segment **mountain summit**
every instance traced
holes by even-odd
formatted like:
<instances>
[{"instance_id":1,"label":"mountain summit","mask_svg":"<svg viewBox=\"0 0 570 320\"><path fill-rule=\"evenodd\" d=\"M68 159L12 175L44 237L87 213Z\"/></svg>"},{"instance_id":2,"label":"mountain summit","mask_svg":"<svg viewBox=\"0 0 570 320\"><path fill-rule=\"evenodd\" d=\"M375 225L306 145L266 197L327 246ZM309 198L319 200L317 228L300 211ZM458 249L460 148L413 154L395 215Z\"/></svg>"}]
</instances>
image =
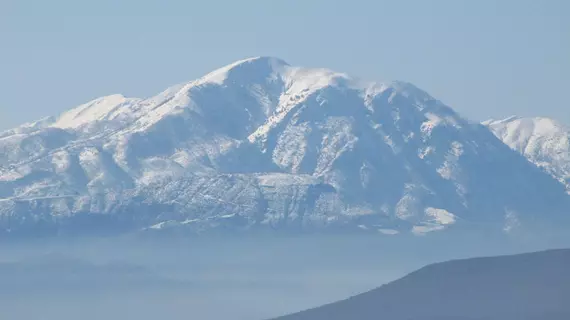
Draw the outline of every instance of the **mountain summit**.
<instances>
[{"instance_id":1,"label":"mountain summit","mask_svg":"<svg viewBox=\"0 0 570 320\"><path fill-rule=\"evenodd\" d=\"M380 83L368 82L326 69L294 67L277 58L259 57L239 61L212 72L197 80L172 87L151 98L137 99L115 95L96 99L56 117L47 118L0 134L0 229L10 233L43 232L120 232L177 228L200 231L222 228L233 230L276 229L287 231L334 230L359 230L386 234L407 233L423 234L455 227L480 227L510 231L552 223L564 217L569 199L564 186L496 138L484 125L468 122L447 106L411 84L400 82Z\"/></svg>"}]
</instances>

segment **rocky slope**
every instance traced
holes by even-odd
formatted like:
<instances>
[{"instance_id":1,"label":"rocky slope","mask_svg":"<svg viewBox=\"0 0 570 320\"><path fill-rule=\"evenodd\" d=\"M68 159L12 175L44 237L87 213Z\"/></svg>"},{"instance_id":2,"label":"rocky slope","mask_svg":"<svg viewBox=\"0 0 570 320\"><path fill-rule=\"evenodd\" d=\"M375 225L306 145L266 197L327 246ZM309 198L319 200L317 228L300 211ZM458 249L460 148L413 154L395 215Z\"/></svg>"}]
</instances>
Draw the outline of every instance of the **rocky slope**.
<instances>
[{"instance_id":1,"label":"rocky slope","mask_svg":"<svg viewBox=\"0 0 570 320\"><path fill-rule=\"evenodd\" d=\"M287 231L334 230L361 230L386 234L409 233L423 234L452 227L480 227L506 231L552 223L566 216L569 201L564 186L497 139L485 126L468 122L447 106L410 84L401 82L379 83L365 82L331 70L293 67L276 58L261 57L238 61L194 81L176 86L148 99L134 99L116 95L100 98L58 116L31 123L0 134L0 228L6 234L113 232L182 228L197 232L215 229L232 230L275 229Z\"/></svg>"}]
</instances>

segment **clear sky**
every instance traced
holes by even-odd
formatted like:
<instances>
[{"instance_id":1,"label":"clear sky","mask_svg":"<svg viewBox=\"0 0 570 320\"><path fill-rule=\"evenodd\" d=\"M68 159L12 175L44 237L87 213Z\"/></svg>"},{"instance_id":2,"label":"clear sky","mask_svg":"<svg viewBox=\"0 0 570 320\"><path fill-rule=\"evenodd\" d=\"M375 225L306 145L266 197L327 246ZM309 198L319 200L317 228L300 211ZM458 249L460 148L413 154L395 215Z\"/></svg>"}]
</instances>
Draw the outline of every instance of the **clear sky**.
<instances>
[{"instance_id":1,"label":"clear sky","mask_svg":"<svg viewBox=\"0 0 570 320\"><path fill-rule=\"evenodd\" d=\"M128 96L145 97L153 95L173 84L194 79L216 68L242 58L259 55L280 57L293 65L328 68L371 80L405 80L413 83L473 120L504 117L514 114L525 116L550 116L570 125L570 103L566 97L570 87L570 0L522 0L392 0L388 1L292 0L201 0L99 0L95 1L61 0L0 0L0 130L25 122L55 114L102 95L121 93Z\"/></svg>"}]
</instances>

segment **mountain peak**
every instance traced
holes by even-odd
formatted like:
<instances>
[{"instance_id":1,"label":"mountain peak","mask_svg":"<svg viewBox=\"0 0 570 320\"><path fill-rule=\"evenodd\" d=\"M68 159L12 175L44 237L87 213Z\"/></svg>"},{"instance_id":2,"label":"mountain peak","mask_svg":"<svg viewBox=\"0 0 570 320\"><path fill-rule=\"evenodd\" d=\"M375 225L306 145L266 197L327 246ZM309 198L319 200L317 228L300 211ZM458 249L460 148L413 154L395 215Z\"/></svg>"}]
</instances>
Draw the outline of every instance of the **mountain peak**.
<instances>
[{"instance_id":1,"label":"mountain peak","mask_svg":"<svg viewBox=\"0 0 570 320\"><path fill-rule=\"evenodd\" d=\"M289 66L289 64L281 58L269 56L255 56L257 57L252 57L236 61L234 64L253 63L267 63L275 65Z\"/></svg>"},{"instance_id":2,"label":"mountain peak","mask_svg":"<svg viewBox=\"0 0 570 320\"><path fill-rule=\"evenodd\" d=\"M283 60L274 57L258 56L236 61L232 63L207 74L198 81L201 83L209 83L222 84L227 80L237 80L244 77L246 81L256 77L265 77L282 72L284 68L289 67L289 64Z\"/></svg>"}]
</instances>

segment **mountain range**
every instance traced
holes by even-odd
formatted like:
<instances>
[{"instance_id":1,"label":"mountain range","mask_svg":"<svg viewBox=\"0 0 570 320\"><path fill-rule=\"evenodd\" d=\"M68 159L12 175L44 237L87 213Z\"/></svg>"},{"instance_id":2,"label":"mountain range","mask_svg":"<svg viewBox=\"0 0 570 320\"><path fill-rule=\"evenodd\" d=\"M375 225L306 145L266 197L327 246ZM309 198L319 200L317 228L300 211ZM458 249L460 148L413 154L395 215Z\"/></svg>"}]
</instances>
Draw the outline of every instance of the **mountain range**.
<instances>
[{"instance_id":1,"label":"mountain range","mask_svg":"<svg viewBox=\"0 0 570 320\"><path fill-rule=\"evenodd\" d=\"M326 69L294 67L277 58L259 57L239 61L212 72L197 80L174 86L153 97L142 99L114 95L96 99L57 116L26 124L0 134L0 235L158 232L175 229L187 232L273 230L288 232L332 231L371 232L389 235L413 233L421 235L450 229L477 228L509 233L567 222L570 197L567 192L570 162L567 130L546 119L511 119L478 123L464 119L448 106L411 84L403 82L368 82Z\"/></svg>"},{"instance_id":2,"label":"mountain range","mask_svg":"<svg viewBox=\"0 0 570 320\"><path fill-rule=\"evenodd\" d=\"M570 263L570 250L552 250L542 252L498 257L458 260L430 265L377 289L322 307L279 318L279 320L347 320L351 319L368 320L384 319L399 320L561 320L570 318L570 310L565 302L570 294L570 279L568 267Z\"/></svg>"}]
</instances>

